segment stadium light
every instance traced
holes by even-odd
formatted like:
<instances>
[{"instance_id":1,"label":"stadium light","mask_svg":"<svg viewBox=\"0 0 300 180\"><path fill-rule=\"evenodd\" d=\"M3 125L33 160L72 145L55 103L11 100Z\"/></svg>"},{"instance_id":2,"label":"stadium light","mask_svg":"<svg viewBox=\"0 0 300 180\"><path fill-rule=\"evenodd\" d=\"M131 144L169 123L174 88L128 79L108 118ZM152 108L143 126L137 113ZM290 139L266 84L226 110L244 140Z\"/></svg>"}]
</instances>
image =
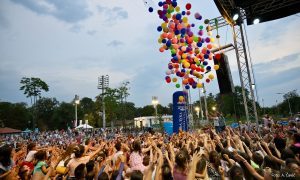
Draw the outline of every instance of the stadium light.
<instances>
[{"instance_id":1,"label":"stadium light","mask_svg":"<svg viewBox=\"0 0 300 180\"><path fill-rule=\"evenodd\" d=\"M253 24L257 24L260 23L260 19L256 18L253 20Z\"/></svg>"}]
</instances>

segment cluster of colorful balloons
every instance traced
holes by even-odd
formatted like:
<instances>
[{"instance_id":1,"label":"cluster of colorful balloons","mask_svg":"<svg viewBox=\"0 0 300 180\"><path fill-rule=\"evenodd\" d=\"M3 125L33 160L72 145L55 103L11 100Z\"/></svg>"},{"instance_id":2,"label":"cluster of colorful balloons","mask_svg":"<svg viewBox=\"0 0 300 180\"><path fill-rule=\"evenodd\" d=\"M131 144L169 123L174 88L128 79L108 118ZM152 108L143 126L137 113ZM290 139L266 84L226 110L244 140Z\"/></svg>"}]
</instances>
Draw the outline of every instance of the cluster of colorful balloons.
<instances>
[{"instance_id":1,"label":"cluster of colorful balloons","mask_svg":"<svg viewBox=\"0 0 300 180\"><path fill-rule=\"evenodd\" d=\"M170 51L171 55L171 58L167 66L168 68L165 79L167 83L173 82L178 89L183 85L185 89L196 88L203 88L203 82L208 83L215 78L211 70L218 70L219 66L214 64L213 58L219 60L221 56L219 54L214 56L214 54L210 51L218 46L214 43L215 39L212 36L211 28L207 19L204 22L206 26L201 25L197 27L194 23L189 23L189 17L191 13L192 4L188 3L186 4L184 9L179 7L176 0L167 0L158 2L159 9L157 11L159 18L163 20L160 26L157 27L157 31L161 33L158 39L158 43L162 45L159 49L160 52ZM195 20L198 21L202 20L201 14L197 12L194 15ZM149 12L153 12L153 7L149 7ZM193 33L192 29L197 29L197 33Z\"/></svg>"}]
</instances>

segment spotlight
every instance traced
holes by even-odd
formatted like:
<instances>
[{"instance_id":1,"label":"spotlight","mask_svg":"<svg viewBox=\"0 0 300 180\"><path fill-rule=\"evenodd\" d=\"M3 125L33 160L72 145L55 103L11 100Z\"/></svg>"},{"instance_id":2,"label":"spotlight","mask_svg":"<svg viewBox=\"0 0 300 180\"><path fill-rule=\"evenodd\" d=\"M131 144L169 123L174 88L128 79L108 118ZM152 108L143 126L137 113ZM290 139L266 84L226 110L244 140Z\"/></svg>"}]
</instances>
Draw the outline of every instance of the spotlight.
<instances>
[{"instance_id":1,"label":"spotlight","mask_svg":"<svg viewBox=\"0 0 300 180\"><path fill-rule=\"evenodd\" d=\"M239 14L237 13L236 12L233 16L233 20L235 21L239 18Z\"/></svg>"},{"instance_id":2,"label":"spotlight","mask_svg":"<svg viewBox=\"0 0 300 180\"><path fill-rule=\"evenodd\" d=\"M232 18L234 21L238 20L240 16L240 9L238 8L234 8L231 12Z\"/></svg>"},{"instance_id":3,"label":"spotlight","mask_svg":"<svg viewBox=\"0 0 300 180\"><path fill-rule=\"evenodd\" d=\"M256 18L253 20L253 24L257 24L261 21L257 18Z\"/></svg>"}]
</instances>

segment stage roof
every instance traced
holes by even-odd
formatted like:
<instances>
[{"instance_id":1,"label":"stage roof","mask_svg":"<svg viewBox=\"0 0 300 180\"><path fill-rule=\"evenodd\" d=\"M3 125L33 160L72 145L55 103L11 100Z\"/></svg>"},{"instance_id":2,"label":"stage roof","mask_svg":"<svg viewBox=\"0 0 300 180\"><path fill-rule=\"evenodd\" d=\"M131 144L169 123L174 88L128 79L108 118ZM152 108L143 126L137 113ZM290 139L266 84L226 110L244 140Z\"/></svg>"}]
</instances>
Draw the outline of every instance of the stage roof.
<instances>
[{"instance_id":1,"label":"stage roof","mask_svg":"<svg viewBox=\"0 0 300 180\"><path fill-rule=\"evenodd\" d=\"M256 18L260 18L260 23L277 19L296 14L300 12L300 0L214 0L215 3L221 14L228 23L232 24L232 15L235 8L239 7L245 10L245 14L247 21L247 25L249 25L253 24L253 20Z\"/></svg>"}]
</instances>

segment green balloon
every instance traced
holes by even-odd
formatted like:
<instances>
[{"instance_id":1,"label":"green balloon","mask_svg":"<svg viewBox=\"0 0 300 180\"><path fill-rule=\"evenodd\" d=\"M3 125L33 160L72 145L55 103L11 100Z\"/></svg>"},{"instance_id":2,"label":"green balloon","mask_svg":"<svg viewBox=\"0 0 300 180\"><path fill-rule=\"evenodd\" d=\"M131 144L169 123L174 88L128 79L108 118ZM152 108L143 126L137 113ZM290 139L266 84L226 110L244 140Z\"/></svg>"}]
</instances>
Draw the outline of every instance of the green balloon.
<instances>
[{"instance_id":1,"label":"green balloon","mask_svg":"<svg viewBox=\"0 0 300 180\"><path fill-rule=\"evenodd\" d=\"M203 29L203 25L200 25L199 28L201 31Z\"/></svg>"},{"instance_id":2,"label":"green balloon","mask_svg":"<svg viewBox=\"0 0 300 180\"><path fill-rule=\"evenodd\" d=\"M176 88L180 88L180 84L176 84Z\"/></svg>"},{"instance_id":3,"label":"green balloon","mask_svg":"<svg viewBox=\"0 0 300 180\"><path fill-rule=\"evenodd\" d=\"M193 37L194 41L194 42L198 42L198 40L199 40L197 36L195 36Z\"/></svg>"}]
</instances>

